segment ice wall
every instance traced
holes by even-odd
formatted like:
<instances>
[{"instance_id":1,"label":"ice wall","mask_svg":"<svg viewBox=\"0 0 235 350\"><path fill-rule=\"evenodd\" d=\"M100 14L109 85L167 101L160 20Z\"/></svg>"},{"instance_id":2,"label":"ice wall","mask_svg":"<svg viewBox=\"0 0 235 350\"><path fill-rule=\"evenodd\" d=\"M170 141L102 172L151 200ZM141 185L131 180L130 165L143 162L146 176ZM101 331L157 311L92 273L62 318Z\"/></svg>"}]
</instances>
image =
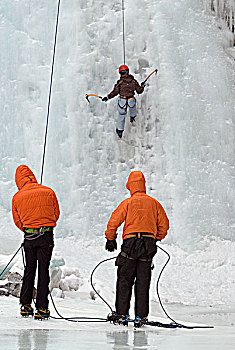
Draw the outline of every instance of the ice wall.
<instances>
[{"instance_id":1,"label":"ice wall","mask_svg":"<svg viewBox=\"0 0 235 350\"><path fill-rule=\"evenodd\" d=\"M71 236L86 238L89 242L102 235L112 209L128 194L124 185L129 172L134 169L141 169L146 175L148 192L163 203L171 219L171 233L168 240L184 247L193 247L205 236L217 236L234 240L232 233L234 226L234 111L234 64L223 51L221 33L215 28L210 16L204 13L202 7L196 1L142 1L126 0L125 22L126 36L126 62L137 79L141 81L155 68L159 68L159 76L151 77L143 95L137 97L138 111L136 126L131 126L127 118L123 141L118 140L115 134L115 126L117 114L115 99L105 104L94 97L89 105L85 98L85 93L97 93L103 96L110 92L118 76L117 67L123 63L121 1L70 0L61 2L59 25L46 158L43 182L54 189L59 197L62 213L57 232L57 236L66 237ZM1 99L0 106L1 130L0 185L1 233L7 239L14 239L18 233L11 220L10 208L11 198L16 189L14 183L14 169L21 163L28 163L40 180L51 62L57 5L56 1L3 0L0 5L0 47Z\"/></svg>"},{"instance_id":2,"label":"ice wall","mask_svg":"<svg viewBox=\"0 0 235 350\"><path fill-rule=\"evenodd\" d=\"M227 47L234 47L235 45L235 36L234 32L235 26L235 1L233 0L200 0L206 10L212 14L218 20L217 24L219 29L224 31L223 32L224 46Z\"/></svg>"}]
</instances>

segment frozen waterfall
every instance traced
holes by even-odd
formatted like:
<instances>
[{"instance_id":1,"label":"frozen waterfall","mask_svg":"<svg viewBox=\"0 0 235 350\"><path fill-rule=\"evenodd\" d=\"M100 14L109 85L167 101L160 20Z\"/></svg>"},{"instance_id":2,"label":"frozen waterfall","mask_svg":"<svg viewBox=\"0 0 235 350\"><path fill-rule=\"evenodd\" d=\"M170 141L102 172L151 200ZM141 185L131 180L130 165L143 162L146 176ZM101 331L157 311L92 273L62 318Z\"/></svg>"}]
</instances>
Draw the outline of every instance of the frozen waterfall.
<instances>
[{"instance_id":1,"label":"frozen waterfall","mask_svg":"<svg viewBox=\"0 0 235 350\"><path fill-rule=\"evenodd\" d=\"M159 68L159 74L150 78L144 94L137 96L138 112L136 126L131 126L127 117L123 140L118 140L115 133L117 115L116 98L105 104L94 97L89 105L85 98L85 93L97 93L103 96L110 92L118 77L118 66L123 63L121 1L70 0L62 1L60 16L44 177L44 183L55 190L60 201L62 216L58 225L57 236L62 237L74 236L91 240L102 235L111 211L126 196L125 183L129 172L134 169L141 169L146 176L148 193L158 199L165 206L171 222L171 231L167 239L169 243L192 248L199 245L202 238L216 236L234 241L234 201L235 195L234 148L234 63L225 53L222 46L222 33L216 26L212 17L204 12L200 1L143 1L127 0L125 11L126 47L126 62L139 83L155 68ZM16 241L15 248L21 238L12 222L10 209L12 196L15 192L14 171L18 165L24 163L30 166L39 180L40 176L56 13L57 1L14 1L2 0L0 6L0 61L1 91L0 114L1 121L0 198L1 236L5 237L6 251L9 240Z\"/></svg>"}]
</instances>

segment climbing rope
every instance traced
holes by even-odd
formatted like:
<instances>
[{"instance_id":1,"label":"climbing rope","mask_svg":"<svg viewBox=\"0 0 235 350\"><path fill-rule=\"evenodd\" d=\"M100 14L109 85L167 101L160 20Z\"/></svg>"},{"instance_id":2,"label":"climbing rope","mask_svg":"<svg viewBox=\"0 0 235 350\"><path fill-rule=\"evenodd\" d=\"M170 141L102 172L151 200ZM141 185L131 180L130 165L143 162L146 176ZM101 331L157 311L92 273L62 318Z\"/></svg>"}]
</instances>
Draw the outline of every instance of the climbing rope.
<instances>
[{"instance_id":1,"label":"climbing rope","mask_svg":"<svg viewBox=\"0 0 235 350\"><path fill-rule=\"evenodd\" d=\"M13 256L9 262L1 272L0 274L0 278L1 278L8 267L12 261L18 253L21 248L23 252L23 244L21 244L21 245L14 255Z\"/></svg>"},{"instance_id":2,"label":"climbing rope","mask_svg":"<svg viewBox=\"0 0 235 350\"><path fill-rule=\"evenodd\" d=\"M124 0L122 0L122 14L123 30L123 62L125 65L125 25L124 12L125 8L124 7Z\"/></svg>"},{"instance_id":3,"label":"climbing rope","mask_svg":"<svg viewBox=\"0 0 235 350\"><path fill-rule=\"evenodd\" d=\"M117 256L103 260L96 265L91 274L90 279L91 285L94 291L104 303L108 306L111 311L112 313L113 311L111 307L108 303L98 292L95 288L93 282L93 275L95 271L98 267L99 266L103 263L117 258Z\"/></svg>"},{"instance_id":4,"label":"climbing rope","mask_svg":"<svg viewBox=\"0 0 235 350\"><path fill-rule=\"evenodd\" d=\"M53 77L54 68L55 54L57 38L58 24L59 16L60 4L60 0L58 0L57 14L56 23L55 35L54 42L53 54L51 72L50 84L49 93L48 104L47 111L46 126L44 142L44 146L42 163L41 174L41 179L40 184L42 184L43 173L44 167L45 156L46 146L47 137L48 127L49 118L50 110L50 106L51 96Z\"/></svg>"},{"instance_id":5,"label":"climbing rope","mask_svg":"<svg viewBox=\"0 0 235 350\"><path fill-rule=\"evenodd\" d=\"M159 292L159 282L162 274L165 268L169 262L170 261L170 257L169 253L158 245L157 248L158 248L166 254L167 256L168 257L166 262L162 268L158 277L156 286L156 290L160 306L165 314L173 323L167 326L169 326L169 328L180 328L193 329L197 328L201 329L206 328L213 328L213 326L187 326L177 322L171 317L170 317L162 303ZM158 326L159 326L159 322L155 322L153 321L148 323L149 325ZM164 326L166 326L165 324Z\"/></svg>"}]
</instances>

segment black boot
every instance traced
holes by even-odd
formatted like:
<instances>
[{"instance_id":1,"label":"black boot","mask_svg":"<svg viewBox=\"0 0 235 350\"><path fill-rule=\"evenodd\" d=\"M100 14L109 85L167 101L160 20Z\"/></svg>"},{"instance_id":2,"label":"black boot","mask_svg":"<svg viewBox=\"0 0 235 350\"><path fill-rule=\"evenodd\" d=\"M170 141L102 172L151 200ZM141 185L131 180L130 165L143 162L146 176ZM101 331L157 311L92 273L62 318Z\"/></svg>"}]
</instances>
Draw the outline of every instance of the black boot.
<instances>
[{"instance_id":1,"label":"black boot","mask_svg":"<svg viewBox=\"0 0 235 350\"><path fill-rule=\"evenodd\" d=\"M111 322L113 322L113 324L117 324L121 325L128 326L129 315L120 315L115 312L113 312L107 316L107 320Z\"/></svg>"},{"instance_id":2,"label":"black boot","mask_svg":"<svg viewBox=\"0 0 235 350\"><path fill-rule=\"evenodd\" d=\"M131 117L133 116L130 117L130 121L132 124L135 120L135 118L136 116Z\"/></svg>"},{"instance_id":3,"label":"black boot","mask_svg":"<svg viewBox=\"0 0 235 350\"><path fill-rule=\"evenodd\" d=\"M121 137L122 139L122 135L124 130L120 130L116 129L116 132L120 139Z\"/></svg>"},{"instance_id":4,"label":"black boot","mask_svg":"<svg viewBox=\"0 0 235 350\"><path fill-rule=\"evenodd\" d=\"M135 328L139 328L145 325L147 322L148 321L146 317L141 318L138 316L136 316L134 322L134 326Z\"/></svg>"}]
</instances>

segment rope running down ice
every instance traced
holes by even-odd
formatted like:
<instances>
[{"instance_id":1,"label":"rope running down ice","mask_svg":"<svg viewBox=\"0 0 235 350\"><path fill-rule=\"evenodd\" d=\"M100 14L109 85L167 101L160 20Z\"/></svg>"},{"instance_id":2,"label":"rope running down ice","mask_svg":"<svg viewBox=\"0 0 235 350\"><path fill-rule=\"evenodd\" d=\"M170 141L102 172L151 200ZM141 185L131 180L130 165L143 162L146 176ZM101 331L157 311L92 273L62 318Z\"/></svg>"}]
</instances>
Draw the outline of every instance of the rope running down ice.
<instances>
[{"instance_id":1,"label":"rope running down ice","mask_svg":"<svg viewBox=\"0 0 235 350\"><path fill-rule=\"evenodd\" d=\"M50 112L50 106L51 96L53 77L54 68L55 56L56 46L57 38L58 24L59 16L60 4L60 0L58 0L57 14L56 23L55 35L54 42L53 54L51 71L50 86L49 91L48 104L47 111L46 126L44 142L44 146L42 163L41 174L41 179L40 184L42 184L43 173L44 169L45 156L46 148L47 137L48 129L49 116Z\"/></svg>"}]
</instances>

